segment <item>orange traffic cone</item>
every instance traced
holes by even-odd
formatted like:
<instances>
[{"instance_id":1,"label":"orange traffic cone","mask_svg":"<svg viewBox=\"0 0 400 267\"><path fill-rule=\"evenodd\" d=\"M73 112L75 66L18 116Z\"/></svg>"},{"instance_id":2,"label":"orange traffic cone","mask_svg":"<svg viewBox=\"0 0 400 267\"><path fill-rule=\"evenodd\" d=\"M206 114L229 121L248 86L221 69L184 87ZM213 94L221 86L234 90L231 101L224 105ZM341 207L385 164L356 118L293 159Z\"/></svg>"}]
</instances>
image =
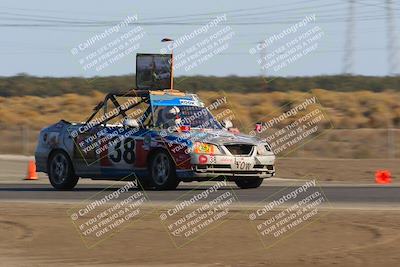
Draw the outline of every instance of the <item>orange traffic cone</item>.
<instances>
[{"instance_id":1,"label":"orange traffic cone","mask_svg":"<svg viewBox=\"0 0 400 267\"><path fill-rule=\"evenodd\" d=\"M375 182L379 184L390 184L392 180L391 177L391 173L387 170L378 170L375 174Z\"/></svg>"},{"instance_id":2,"label":"orange traffic cone","mask_svg":"<svg viewBox=\"0 0 400 267\"><path fill-rule=\"evenodd\" d=\"M26 176L25 180L37 180L38 178L36 171L36 166L34 161L32 160L30 160L28 164L27 176Z\"/></svg>"}]
</instances>

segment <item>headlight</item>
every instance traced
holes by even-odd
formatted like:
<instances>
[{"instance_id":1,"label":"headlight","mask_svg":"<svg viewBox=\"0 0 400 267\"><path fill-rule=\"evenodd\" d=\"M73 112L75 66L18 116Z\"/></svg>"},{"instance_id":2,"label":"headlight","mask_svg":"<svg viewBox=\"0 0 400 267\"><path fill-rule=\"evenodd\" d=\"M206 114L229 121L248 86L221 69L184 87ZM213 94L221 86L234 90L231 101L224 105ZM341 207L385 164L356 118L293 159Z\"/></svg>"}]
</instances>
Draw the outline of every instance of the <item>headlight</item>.
<instances>
[{"instance_id":1,"label":"headlight","mask_svg":"<svg viewBox=\"0 0 400 267\"><path fill-rule=\"evenodd\" d=\"M257 145L257 149L258 155L266 155L271 154L267 152L272 152L272 150L269 144L267 143L265 144L261 144Z\"/></svg>"},{"instance_id":2,"label":"headlight","mask_svg":"<svg viewBox=\"0 0 400 267\"><path fill-rule=\"evenodd\" d=\"M272 152L272 149L269 143L266 143L264 146L267 151Z\"/></svg>"},{"instance_id":3,"label":"headlight","mask_svg":"<svg viewBox=\"0 0 400 267\"><path fill-rule=\"evenodd\" d=\"M193 152L197 154L221 154L221 152L217 146L212 144L207 143L195 142L194 146L193 147Z\"/></svg>"}]
</instances>

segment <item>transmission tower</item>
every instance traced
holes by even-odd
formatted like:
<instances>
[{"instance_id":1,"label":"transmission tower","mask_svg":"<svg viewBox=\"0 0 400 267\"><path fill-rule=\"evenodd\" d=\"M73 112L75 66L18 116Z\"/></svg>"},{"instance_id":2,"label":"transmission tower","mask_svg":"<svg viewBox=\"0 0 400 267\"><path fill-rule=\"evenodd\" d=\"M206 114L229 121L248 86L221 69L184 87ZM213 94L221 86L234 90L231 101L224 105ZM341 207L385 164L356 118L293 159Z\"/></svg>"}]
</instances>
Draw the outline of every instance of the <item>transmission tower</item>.
<instances>
[{"instance_id":1,"label":"transmission tower","mask_svg":"<svg viewBox=\"0 0 400 267\"><path fill-rule=\"evenodd\" d=\"M355 5L355 1L353 0L349 0L349 7L347 21L346 19L347 24L347 28L346 35L344 59L343 73L349 75L353 74L354 60L354 30L355 26L354 19Z\"/></svg>"},{"instance_id":2,"label":"transmission tower","mask_svg":"<svg viewBox=\"0 0 400 267\"><path fill-rule=\"evenodd\" d=\"M389 75L399 75L398 68L398 57L397 48L398 50L395 30L395 23L394 19L395 19L393 12L393 1L391 0L386 0L387 20L387 38L388 36L387 45L388 61L389 71Z\"/></svg>"}]
</instances>

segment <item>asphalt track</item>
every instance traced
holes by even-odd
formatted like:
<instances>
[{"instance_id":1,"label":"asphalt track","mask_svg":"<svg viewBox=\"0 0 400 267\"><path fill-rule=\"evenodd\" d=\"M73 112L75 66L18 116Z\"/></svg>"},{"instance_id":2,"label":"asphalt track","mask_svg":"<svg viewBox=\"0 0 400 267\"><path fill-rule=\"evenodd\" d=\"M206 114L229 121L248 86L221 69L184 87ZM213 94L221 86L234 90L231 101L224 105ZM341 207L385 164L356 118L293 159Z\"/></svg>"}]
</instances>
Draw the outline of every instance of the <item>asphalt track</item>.
<instances>
[{"instance_id":1,"label":"asphalt track","mask_svg":"<svg viewBox=\"0 0 400 267\"><path fill-rule=\"evenodd\" d=\"M46 175L39 173L39 180L35 181L26 181L22 180L26 173L27 160L32 158L30 157L13 156L7 155L0 155L0 201L5 202L9 201L38 202L79 202L90 199L98 199L111 193L117 190L126 183L106 181L93 181L86 179L80 180L76 188L72 191L57 191L52 188ZM363 184L341 184L335 183L323 182L317 184L316 188L309 190L319 190L325 195L327 202L337 207L341 205L351 208L363 207L364 208L373 207L384 208L388 207L400 209L400 183L389 185ZM254 189L238 189L235 184L231 183L219 189L217 194L222 194L228 191L232 192L240 202L245 204L258 203L262 201L276 199L296 189L306 181L291 179L274 179L266 179L260 188ZM146 191L147 198L150 202L157 203L166 203L180 201L189 199L199 194L211 186L216 183L202 183L194 182L192 183L181 183L177 190L167 191ZM122 194L121 197L127 197L137 191L137 189L133 189Z\"/></svg>"},{"instance_id":2,"label":"asphalt track","mask_svg":"<svg viewBox=\"0 0 400 267\"><path fill-rule=\"evenodd\" d=\"M73 191L56 191L48 184L43 183L37 184L15 183L0 184L0 201L23 201L64 202L80 202L89 199L99 199L119 189L124 183L113 184L97 184L95 182L78 185ZM383 206L400 207L400 187L396 186L371 186L328 185L319 187L313 187L308 190L310 194L314 191L322 192L330 204L346 204L356 206L362 204L369 206L379 205ZM257 203L267 200L277 199L282 196L297 189L299 186L291 186L269 185L265 182L262 186L256 189L238 189L234 184L222 187L215 194L219 195L229 191L234 194L241 203ZM149 201L156 202L171 202L187 200L209 188L213 184L190 183L181 185L176 190L168 191L147 191L145 192ZM135 187L126 192L122 193L120 197L124 198L128 197L138 191ZM296 182L300 185L305 182Z\"/></svg>"}]
</instances>

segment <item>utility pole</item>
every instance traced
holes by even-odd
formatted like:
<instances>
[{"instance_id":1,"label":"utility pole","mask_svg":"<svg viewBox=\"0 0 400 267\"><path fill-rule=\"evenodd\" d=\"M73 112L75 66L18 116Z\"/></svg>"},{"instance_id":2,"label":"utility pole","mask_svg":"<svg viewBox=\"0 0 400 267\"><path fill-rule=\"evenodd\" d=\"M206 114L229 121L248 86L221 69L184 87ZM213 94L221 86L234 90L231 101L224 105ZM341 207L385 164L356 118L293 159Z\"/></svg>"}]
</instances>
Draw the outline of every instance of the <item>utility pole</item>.
<instances>
[{"instance_id":1,"label":"utility pole","mask_svg":"<svg viewBox=\"0 0 400 267\"><path fill-rule=\"evenodd\" d=\"M346 37L344 58L343 73L349 75L353 74L354 62L354 32L355 24L354 19L355 5L355 1L353 0L348 0L349 2L348 16L346 21L347 21Z\"/></svg>"},{"instance_id":2,"label":"utility pole","mask_svg":"<svg viewBox=\"0 0 400 267\"><path fill-rule=\"evenodd\" d=\"M264 73L263 66L264 66L266 62L265 57L265 50L267 49L263 48L261 49L260 50L260 54L259 52L260 60L260 73L261 77L264 77L265 71ZM258 44L259 44L261 48L264 43L263 41L259 41Z\"/></svg>"},{"instance_id":3,"label":"utility pole","mask_svg":"<svg viewBox=\"0 0 400 267\"><path fill-rule=\"evenodd\" d=\"M398 66L398 55L397 48L398 50L397 44L395 26L395 18L393 12L393 1L391 0L386 0L387 22L387 38L388 36L387 45L388 57L389 75L399 75Z\"/></svg>"},{"instance_id":4,"label":"utility pole","mask_svg":"<svg viewBox=\"0 0 400 267\"><path fill-rule=\"evenodd\" d=\"M395 28L395 18L393 12L393 0L386 0L387 22L387 43L388 59L389 75L399 75L398 62L397 42L397 38ZM394 133L393 125L391 121L389 121L388 126L388 158L396 158L396 146L394 141L394 137L395 131Z\"/></svg>"},{"instance_id":5,"label":"utility pole","mask_svg":"<svg viewBox=\"0 0 400 267\"><path fill-rule=\"evenodd\" d=\"M266 57L266 47L263 47L265 45L264 41L259 41L258 44L263 48L261 48L259 52L260 60L259 58L260 66L260 72L261 80L262 78L265 82L265 86L262 88L260 89L268 89L268 84L266 78L266 69L262 68L266 65L267 62Z\"/></svg>"}]
</instances>

